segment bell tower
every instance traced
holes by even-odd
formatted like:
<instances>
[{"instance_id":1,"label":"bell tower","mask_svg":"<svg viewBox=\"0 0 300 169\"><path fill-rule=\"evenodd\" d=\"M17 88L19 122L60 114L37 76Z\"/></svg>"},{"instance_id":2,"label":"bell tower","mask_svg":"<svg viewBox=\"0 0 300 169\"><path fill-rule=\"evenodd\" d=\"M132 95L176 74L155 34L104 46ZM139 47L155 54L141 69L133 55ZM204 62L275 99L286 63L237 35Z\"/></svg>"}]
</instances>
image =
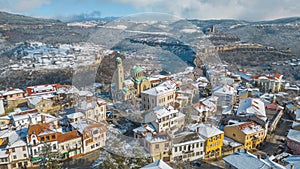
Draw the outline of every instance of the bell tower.
<instances>
[{"instance_id":1,"label":"bell tower","mask_svg":"<svg viewBox=\"0 0 300 169\"><path fill-rule=\"evenodd\" d=\"M123 88L124 76L124 72L122 63L122 59L119 57L116 58L117 70L117 74L116 79L117 77L116 81L117 79L117 90L122 90Z\"/></svg>"}]
</instances>

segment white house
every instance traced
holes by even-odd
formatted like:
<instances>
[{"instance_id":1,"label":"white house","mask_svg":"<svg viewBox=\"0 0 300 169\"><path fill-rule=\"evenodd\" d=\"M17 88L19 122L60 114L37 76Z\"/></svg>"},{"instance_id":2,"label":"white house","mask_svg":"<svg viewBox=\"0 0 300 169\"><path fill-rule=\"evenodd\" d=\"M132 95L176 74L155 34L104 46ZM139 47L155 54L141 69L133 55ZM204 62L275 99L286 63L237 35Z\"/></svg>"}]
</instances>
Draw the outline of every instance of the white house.
<instances>
[{"instance_id":1,"label":"white house","mask_svg":"<svg viewBox=\"0 0 300 169\"><path fill-rule=\"evenodd\" d=\"M189 160L192 161L198 159L202 159L204 156L204 151L205 139L202 138L198 133L194 132L182 132L180 133L175 135L172 140L172 152L173 160L176 161L185 161Z\"/></svg>"}]
</instances>

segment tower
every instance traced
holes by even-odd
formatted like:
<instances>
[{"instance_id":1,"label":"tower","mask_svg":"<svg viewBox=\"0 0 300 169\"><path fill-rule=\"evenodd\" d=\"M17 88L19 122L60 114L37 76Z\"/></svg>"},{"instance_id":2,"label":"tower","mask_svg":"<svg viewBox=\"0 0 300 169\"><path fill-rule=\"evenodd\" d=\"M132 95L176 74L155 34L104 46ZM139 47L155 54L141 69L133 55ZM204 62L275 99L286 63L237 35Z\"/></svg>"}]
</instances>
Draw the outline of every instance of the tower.
<instances>
[{"instance_id":1,"label":"tower","mask_svg":"<svg viewBox=\"0 0 300 169\"><path fill-rule=\"evenodd\" d=\"M122 59L119 57L116 58L117 70L117 78L116 76L117 80L116 78L117 82L117 90L122 90L123 86L124 78L124 72L122 63Z\"/></svg>"}]
</instances>

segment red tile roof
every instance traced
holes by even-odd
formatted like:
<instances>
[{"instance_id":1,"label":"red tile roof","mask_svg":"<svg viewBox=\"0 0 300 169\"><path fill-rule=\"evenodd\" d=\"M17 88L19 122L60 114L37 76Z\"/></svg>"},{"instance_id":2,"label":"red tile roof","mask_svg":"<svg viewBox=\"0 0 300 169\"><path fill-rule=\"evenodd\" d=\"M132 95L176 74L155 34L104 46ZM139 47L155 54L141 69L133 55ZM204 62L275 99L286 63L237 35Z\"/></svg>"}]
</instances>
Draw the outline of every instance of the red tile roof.
<instances>
[{"instance_id":1,"label":"red tile roof","mask_svg":"<svg viewBox=\"0 0 300 169\"><path fill-rule=\"evenodd\" d=\"M77 130L73 130L75 131L71 131L66 133L58 133L57 135L57 139L58 143L64 142L75 139L76 138L80 138L79 134L78 136L78 132Z\"/></svg>"}]
</instances>

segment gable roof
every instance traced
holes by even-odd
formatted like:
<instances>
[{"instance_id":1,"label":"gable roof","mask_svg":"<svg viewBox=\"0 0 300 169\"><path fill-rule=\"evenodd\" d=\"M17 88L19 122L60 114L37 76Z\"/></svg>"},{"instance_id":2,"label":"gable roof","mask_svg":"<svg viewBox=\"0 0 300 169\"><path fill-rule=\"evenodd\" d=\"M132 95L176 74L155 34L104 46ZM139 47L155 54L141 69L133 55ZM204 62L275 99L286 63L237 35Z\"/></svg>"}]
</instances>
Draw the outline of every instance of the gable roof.
<instances>
[{"instance_id":1,"label":"gable roof","mask_svg":"<svg viewBox=\"0 0 300 169\"><path fill-rule=\"evenodd\" d=\"M236 152L230 155L223 158L224 161L232 166L234 166L234 168L251 169L267 169L271 168L271 167L280 169L285 167L278 164L275 164L275 162L271 162L270 160L265 160L259 159L254 155L250 153L245 150L243 150L239 152Z\"/></svg>"},{"instance_id":2,"label":"gable roof","mask_svg":"<svg viewBox=\"0 0 300 169\"><path fill-rule=\"evenodd\" d=\"M59 143L75 139L76 138L80 138L79 134L78 136L78 131L76 130L71 131L66 133L58 133L57 138L58 143Z\"/></svg>"},{"instance_id":3,"label":"gable roof","mask_svg":"<svg viewBox=\"0 0 300 169\"><path fill-rule=\"evenodd\" d=\"M191 131L195 131L199 133L201 137L202 136L206 138L209 138L214 136L217 135L224 133L224 132L220 130L214 126L210 126L200 123L202 124L197 124L189 126L189 128Z\"/></svg>"},{"instance_id":4,"label":"gable roof","mask_svg":"<svg viewBox=\"0 0 300 169\"><path fill-rule=\"evenodd\" d=\"M174 169L168 165L168 164L161 160L157 160L159 161L154 162L143 167L140 169Z\"/></svg>"}]
</instances>

